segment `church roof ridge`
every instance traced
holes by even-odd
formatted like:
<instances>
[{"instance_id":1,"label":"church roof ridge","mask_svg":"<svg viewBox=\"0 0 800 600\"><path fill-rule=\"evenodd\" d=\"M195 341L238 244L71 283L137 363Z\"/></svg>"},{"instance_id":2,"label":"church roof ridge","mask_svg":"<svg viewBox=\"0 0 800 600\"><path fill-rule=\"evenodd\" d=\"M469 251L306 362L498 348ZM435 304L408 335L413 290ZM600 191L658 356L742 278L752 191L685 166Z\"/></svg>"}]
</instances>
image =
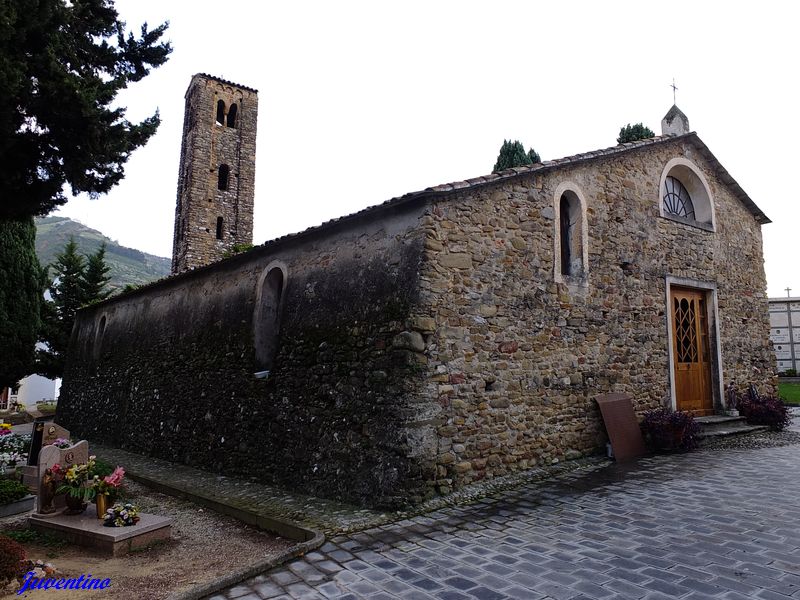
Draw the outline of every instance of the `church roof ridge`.
<instances>
[{"instance_id":1,"label":"church roof ridge","mask_svg":"<svg viewBox=\"0 0 800 600\"><path fill-rule=\"evenodd\" d=\"M700 152L718 173L723 181L733 189L737 197L742 201L761 224L771 222L750 198L694 132L680 135L657 136L650 138L619 144L615 146L544 161L530 165L510 168L502 171L464 180L440 184L392 198L383 202L346 215L329 220L296 233L289 234L264 242L263 246L307 234L388 206L395 206L416 198L427 197L434 197L490 184L541 171L548 171L596 159L622 154L639 148L673 141L684 138L694 142Z\"/></svg>"}]
</instances>

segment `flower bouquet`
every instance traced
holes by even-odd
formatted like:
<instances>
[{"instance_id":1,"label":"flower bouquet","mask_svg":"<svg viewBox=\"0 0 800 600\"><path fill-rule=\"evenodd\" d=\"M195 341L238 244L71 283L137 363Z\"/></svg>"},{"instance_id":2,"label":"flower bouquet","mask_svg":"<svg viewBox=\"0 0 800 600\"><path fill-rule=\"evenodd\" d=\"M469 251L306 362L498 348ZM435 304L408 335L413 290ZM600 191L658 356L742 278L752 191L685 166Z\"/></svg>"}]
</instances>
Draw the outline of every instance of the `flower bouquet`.
<instances>
[{"instance_id":1,"label":"flower bouquet","mask_svg":"<svg viewBox=\"0 0 800 600\"><path fill-rule=\"evenodd\" d=\"M104 519L109 503L115 501L121 488L125 472L121 466L117 466L111 474L101 478L100 475L95 475L91 481L91 486L93 491L96 504L98 518Z\"/></svg>"},{"instance_id":2,"label":"flower bouquet","mask_svg":"<svg viewBox=\"0 0 800 600\"><path fill-rule=\"evenodd\" d=\"M59 465L55 465L50 469L55 479L61 481L61 485L56 490L56 494L66 494L67 506L73 514L81 513L95 494L94 488L88 484L89 472L94 468L95 456L90 456L88 462L83 464L75 464L65 470Z\"/></svg>"},{"instance_id":3,"label":"flower bouquet","mask_svg":"<svg viewBox=\"0 0 800 600\"><path fill-rule=\"evenodd\" d=\"M58 448L62 449L70 447L72 443L69 439L63 438L57 438L51 445Z\"/></svg>"},{"instance_id":4,"label":"flower bouquet","mask_svg":"<svg viewBox=\"0 0 800 600\"><path fill-rule=\"evenodd\" d=\"M130 503L118 503L107 510L104 519L104 526L109 527L114 527L133 526L140 520L138 507Z\"/></svg>"},{"instance_id":5,"label":"flower bouquet","mask_svg":"<svg viewBox=\"0 0 800 600\"><path fill-rule=\"evenodd\" d=\"M123 467L117 466L111 474L101 478L99 475L94 475L91 485L95 495L106 495L115 498L123 482L125 471Z\"/></svg>"}]
</instances>

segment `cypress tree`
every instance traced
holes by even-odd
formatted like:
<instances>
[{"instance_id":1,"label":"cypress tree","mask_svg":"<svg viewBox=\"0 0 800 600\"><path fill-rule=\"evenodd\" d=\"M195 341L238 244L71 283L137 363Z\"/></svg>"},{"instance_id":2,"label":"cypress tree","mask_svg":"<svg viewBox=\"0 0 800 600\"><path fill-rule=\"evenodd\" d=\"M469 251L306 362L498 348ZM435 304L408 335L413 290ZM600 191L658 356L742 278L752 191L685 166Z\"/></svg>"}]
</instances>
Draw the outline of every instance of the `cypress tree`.
<instances>
[{"instance_id":1,"label":"cypress tree","mask_svg":"<svg viewBox=\"0 0 800 600\"><path fill-rule=\"evenodd\" d=\"M106 249L105 243L103 243L94 254L86 255L86 266L83 278L83 282L84 304L90 304L97 301L106 299L112 291L105 289L111 278L108 274L111 268L104 261Z\"/></svg>"},{"instance_id":2,"label":"cypress tree","mask_svg":"<svg viewBox=\"0 0 800 600\"><path fill-rule=\"evenodd\" d=\"M620 129L619 135L616 142L619 144L655 137L655 133L641 123L638 123L634 125L628 124Z\"/></svg>"},{"instance_id":3,"label":"cypress tree","mask_svg":"<svg viewBox=\"0 0 800 600\"><path fill-rule=\"evenodd\" d=\"M0 388L17 386L18 381L34 371L34 355L39 325L39 317L44 287L44 275L35 253L35 226L32 218L18 220L0 220L0 350L2 354L0 361Z\"/></svg>"},{"instance_id":4,"label":"cypress tree","mask_svg":"<svg viewBox=\"0 0 800 600\"><path fill-rule=\"evenodd\" d=\"M63 252L58 254L55 261L51 266L53 279L49 286L51 300L46 301L43 313L43 322L42 339L47 345L47 349L37 351L37 372L42 375L53 378L62 376L69 341L77 310L86 303L84 275L86 267L84 257L78 253L76 242L72 237L65 247Z\"/></svg>"},{"instance_id":5,"label":"cypress tree","mask_svg":"<svg viewBox=\"0 0 800 600\"><path fill-rule=\"evenodd\" d=\"M529 165L533 163L540 162L540 157L533 148L529 149L526 153L524 146L518 141L504 140L498 155L497 159L492 172L498 172L510 168Z\"/></svg>"}]
</instances>

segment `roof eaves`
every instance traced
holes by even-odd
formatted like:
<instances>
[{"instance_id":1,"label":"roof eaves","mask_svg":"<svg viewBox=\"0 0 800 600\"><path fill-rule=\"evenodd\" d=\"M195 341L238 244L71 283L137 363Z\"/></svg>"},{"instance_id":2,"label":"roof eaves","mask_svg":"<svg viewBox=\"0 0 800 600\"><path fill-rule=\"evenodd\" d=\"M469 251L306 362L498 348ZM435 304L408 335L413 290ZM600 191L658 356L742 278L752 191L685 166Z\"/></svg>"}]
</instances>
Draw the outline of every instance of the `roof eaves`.
<instances>
[{"instance_id":1,"label":"roof eaves","mask_svg":"<svg viewBox=\"0 0 800 600\"><path fill-rule=\"evenodd\" d=\"M249 86L243 85L223 78L206 73L199 73L196 74L218 82L233 86L253 92L257 94L258 90Z\"/></svg>"}]
</instances>

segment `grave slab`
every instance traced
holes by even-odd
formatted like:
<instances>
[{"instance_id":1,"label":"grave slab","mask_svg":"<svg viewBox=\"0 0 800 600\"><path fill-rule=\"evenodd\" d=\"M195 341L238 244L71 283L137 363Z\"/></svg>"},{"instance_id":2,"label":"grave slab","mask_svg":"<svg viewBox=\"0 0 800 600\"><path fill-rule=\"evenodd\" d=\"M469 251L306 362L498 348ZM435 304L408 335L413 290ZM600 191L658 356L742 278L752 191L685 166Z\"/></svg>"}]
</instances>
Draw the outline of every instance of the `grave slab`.
<instances>
[{"instance_id":1,"label":"grave slab","mask_svg":"<svg viewBox=\"0 0 800 600\"><path fill-rule=\"evenodd\" d=\"M90 505L82 515L61 515L50 517L43 517L36 515L29 517L29 525L37 531L50 533L75 544L93 549L110 556L121 556L132 550L145 547L159 540L168 540L171 536L171 518L140 512L140 520L136 525L125 527L105 527L102 521L96 517L94 506Z\"/></svg>"}]
</instances>

